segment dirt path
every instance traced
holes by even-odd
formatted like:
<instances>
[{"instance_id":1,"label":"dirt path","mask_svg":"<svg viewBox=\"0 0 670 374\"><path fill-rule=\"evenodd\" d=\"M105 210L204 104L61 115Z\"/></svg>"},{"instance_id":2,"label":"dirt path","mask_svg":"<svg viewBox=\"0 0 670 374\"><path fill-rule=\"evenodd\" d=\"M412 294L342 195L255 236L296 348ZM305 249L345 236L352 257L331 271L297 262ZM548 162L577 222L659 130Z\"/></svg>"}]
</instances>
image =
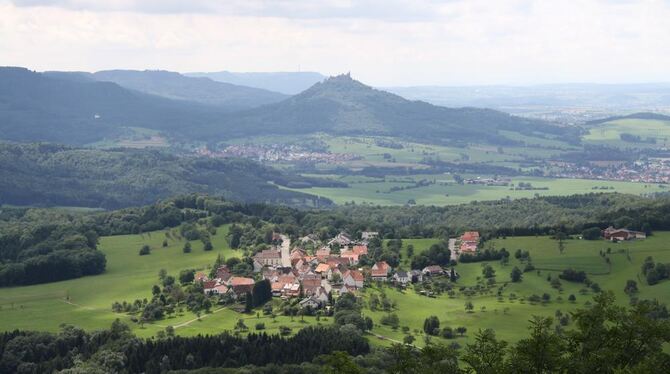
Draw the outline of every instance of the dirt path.
<instances>
[{"instance_id":1,"label":"dirt path","mask_svg":"<svg viewBox=\"0 0 670 374\"><path fill-rule=\"evenodd\" d=\"M200 317L201 318L196 318L173 326L175 329L188 326L192 323L201 319L202 319L206 318L227 308L223 307L213 311L212 313L206 314Z\"/></svg>"}]
</instances>

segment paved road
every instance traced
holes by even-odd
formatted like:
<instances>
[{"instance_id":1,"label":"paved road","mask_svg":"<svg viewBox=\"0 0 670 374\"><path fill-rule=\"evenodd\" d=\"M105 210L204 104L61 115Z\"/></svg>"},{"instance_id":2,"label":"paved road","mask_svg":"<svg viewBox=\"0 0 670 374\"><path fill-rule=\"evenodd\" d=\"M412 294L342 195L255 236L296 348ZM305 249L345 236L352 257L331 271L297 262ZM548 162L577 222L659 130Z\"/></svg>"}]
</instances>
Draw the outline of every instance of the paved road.
<instances>
[{"instance_id":1,"label":"paved road","mask_svg":"<svg viewBox=\"0 0 670 374\"><path fill-rule=\"evenodd\" d=\"M290 245L291 243L289 237L285 235L280 235L281 239L282 239L281 250L281 254L282 266L285 267L291 267L290 252Z\"/></svg>"}]
</instances>

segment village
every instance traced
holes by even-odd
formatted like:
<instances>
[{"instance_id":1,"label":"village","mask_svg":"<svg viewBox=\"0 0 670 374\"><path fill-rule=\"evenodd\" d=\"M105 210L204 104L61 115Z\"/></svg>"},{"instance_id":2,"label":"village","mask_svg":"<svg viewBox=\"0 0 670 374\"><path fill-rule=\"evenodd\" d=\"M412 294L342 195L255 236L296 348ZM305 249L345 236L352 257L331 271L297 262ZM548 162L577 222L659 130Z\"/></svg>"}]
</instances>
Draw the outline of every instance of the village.
<instances>
[{"instance_id":1,"label":"village","mask_svg":"<svg viewBox=\"0 0 670 374\"><path fill-rule=\"evenodd\" d=\"M340 296L347 293L356 294L365 287L375 282L382 282L404 288L411 284L423 282L424 280L446 275L457 276L453 267L449 270L440 265L430 264L421 269L405 270L399 267L394 269L385 261L379 261L370 266L361 266L360 261L369 255L368 246L370 240L379 237L379 232L366 231L361 233L360 238L355 239L343 232L322 244L315 235L308 235L298 239L294 246L287 235L273 233L273 247L257 252L252 258L255 278L235 276L225 264L217 268L215 277L211 279L203 272L196 273L194 281L203 283L203 291L206 295L215 296L230 295L234 299L239 299L251 294L258 279L270 282L272 296L284 300L299 298L299 307L314 310L325 308L332 299L333 295ZM451 265L455 264L460 254L473 254L477 252L480 241L480 232L471 231L451 240L449 246L451 253ZM315 248L308 252L304 247Z\"/></svg>"},{"instance_id":2,"label":"village","mask_svg":"<svg viewBox=\"0 0 670 374\"><path fill-rule=\"evenodd\" d=\"M401 288L443 276L452 282L459 277L453 267L462 255L476 255L480 250L482 239L478 231L468 231L457 237L449 239L450 261L450 269L443 265L429 264L420 269L407 270L400 267L394 268L385 261L378 261L369 266L361 265L362 260L369 255L368 246L370 240L379 238L379 232L367 231L361 233L360 238L352 238L349 234L342 232L326 242L319 241L316 235L309 235L299 238L294 244L285 234L273 233L272 247L258 252L252 256L254 278L234 275L225 264L216 269L215 276L210 279L204 272L195 273L195 282L202 282L204 295L213 296L227 296L233 300L239 300L253 293L255 284L260 280L266 280L270 283L272 297L284 300L298 300L298 307L313 311L328 307L333 297L349 293L355 295L364 288L377 282L389 284ZM647 238L645 232L611 227L601 230L601 239L614 242ZM314 249L309 252L306 247Z\"/></svg>"}]
</instances>

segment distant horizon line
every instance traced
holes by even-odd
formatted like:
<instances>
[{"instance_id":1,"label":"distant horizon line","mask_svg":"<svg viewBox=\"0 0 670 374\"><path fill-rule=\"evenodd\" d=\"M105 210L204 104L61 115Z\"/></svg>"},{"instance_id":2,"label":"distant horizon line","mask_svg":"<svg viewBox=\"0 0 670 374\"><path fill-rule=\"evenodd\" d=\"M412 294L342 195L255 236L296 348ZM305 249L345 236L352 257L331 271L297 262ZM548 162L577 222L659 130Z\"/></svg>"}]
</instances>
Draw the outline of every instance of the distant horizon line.
<instances>
[{"instance_id":1,"label":"distant horizon line","mask_svg":"<svg viewBox=\"0 0 670 374\"><path fill-rule=\"evenodd\" d=\"M623 82L569 81L564 82L522 83L473 83L449 84L445 83L425 84L387 85L382 85L370 84L353 74L352 79L359 81L372 87L384 89L423 88L478 88L493 87L516 88L524 88L558 86L634 86L657 85L670 85L670 80L666 81L645 81ZM40 73L58 72L69 73L87 73L91 74L106 71L164 72L177 73L186 76L190 74L213 74L220 73L243 74L316 74L320 75L325 79L344 74L348 74L351 72L337 73L332 75L313 70L301 71L291 71L287 70L273 71L238 71L228 70L198 71L182 71L163 69L160 68L154 69L147 68L143 69L121 68L105 69L88 71L86 70L56 70L54 69L40 70L22 66L5 65L0 68L23 68Z\"/></svg>"}]
</instances>

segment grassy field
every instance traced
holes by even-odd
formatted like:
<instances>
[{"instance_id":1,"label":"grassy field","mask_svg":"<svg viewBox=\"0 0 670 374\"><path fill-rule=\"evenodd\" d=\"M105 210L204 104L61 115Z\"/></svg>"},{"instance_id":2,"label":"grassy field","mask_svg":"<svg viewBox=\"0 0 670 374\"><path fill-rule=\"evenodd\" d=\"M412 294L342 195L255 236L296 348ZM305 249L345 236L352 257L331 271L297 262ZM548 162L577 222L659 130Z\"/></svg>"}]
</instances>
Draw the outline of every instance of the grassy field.
<instances>
[{"instance_id":1,"label":"grassy field","mask_svg":"<svg viewBox=\"0 0 670 374\"><path fill-rule=\"evenodd\" d=\"M193 251L187 255L182 252L183 241L169 240L169 247L163 248L162 243L165 238L164 232L160 231L136 235L126 235L101 238L99 248L107 255L107 269L104 274L48 284L0 289L0 330L22 329L56 331L61 323L73 324L88 329L107 328L115 318L129 320L126 314L116 314L111 311L111 304L115 301L130 301L151 297L151 286L158 283L158 271L165 268L172 276L178 276L179 271L186 268L205 269L213 263L219 253L225 257L237 256L239 253L230 249L225 240L227 227L220 227L212 239L214 250L209 252L203 251L201 242L192 242ZM223 320L230 316L225 313L216 313L192 324L185 331L192 332L207 332L213 323L225 324L233 322ZM159 323L177 325L197 318L192 313L185 313L181 316ZM156 325L145 325L145 329L139 329L136 324L132 324L140 336L151 335L164 327ZM138 250L144 244L148 244L153 248L150 256L138 256Z\"/></svg>"},{"instance_id":2,"label":"grassy field","mask_svg":"<svg viewBox=\"0 0 670 374\"><path fill-rule=\"evenodd\" d=\"M526 273L521 283L510 283L509 275L513 266L521 266L514 257L506 267L497 262L490 263L496 271L496 284L488 294L467 297L459 293L454 298L444 295L433 298L422 296L410 289L401 292L388 287L367 289L362 295L366 299L373 293L383 292L396 303L401 326L408 326L410 333L417 337L416 345L424 345L422 329L424 319L432 314L438 316L443 326L466 326L469 333L455 340L461 344L468 342L478 328L494 328L501 337L513 341L525 335L528 318L533 315L553 316L556 310L567 312L581 306L592 298L593 292L581 293L583 285L562 281L563 291L550 288L547 276L556 277L559 272L568 267L586 271L601 287L615 292L620 303L625 304L629 298L622 292L627 279L638 281L640 298L657 298L667 302L670 294L670 280L648 287L640 276L640 264L649 255L657 261L670 262L670 232L657 233L646 240L616 244L602 241L567 240L563 255L559 252L557 242L547 237L512 237L493 241L489 244L513 252L517 249L529 250L533 264L541 271ZM221 227L213 238L214 251L204 252L199 242L193 242L194 251L188 255L181 252L183 241L171 241L166 249L160 246L165 236L163 231L150 233L101 238L100 247L107 255L108 265L106 274L50 284L0 289L0 330L24 329L56 331L63 322L89 329L107 328L116 317L128 321L138 336L151 337L169 325L175 326L178 334L186 336L232 330L239 319L243 319L250 330L254 331L257 323L263 323L267 333L277 333L280 326L289 326L294 332L307 325L332 323L328 317L317 321L315 317L294 318L279 316L274 319L267 316L243 315L229 309L214 307L212 313L202 315L200 319L188 312L141 327L129 321L130 316L111 312L111 302L150 297L150 287L158 282L158 270L163 268L174 276L183 268L206 269L218 254L228 257L240 255L228 247L225 241L226 227ZM470 287L482 283L480 263L457 265L461 277L457 285ZM401 341L405 333L380 324L384 312L365 309L364 313L372 317L375 322L373 333ZM406 246L412 243L418 255L438 239L404 239L403 244L403 267L408 268ZM520 299L535 294L540 295L550 293L552 301L546 304L509 300L512 292ZM144 244L152 245L152 253L148 256L138 256L138 249ZM378 345L388 345L392 341L371 337L371 343ZM473 301L475 311L467 314L464 308L465 301ZM609 248L611 252L609 265L599 253ZM494 291L503 286L503 299L499 301ZM567 300L570 294L576 295L578 301L573 304Z\"/></svg>"},{"instance_id":3,"label":"grassy field","mask_svg":"<svg viewBox=\"0 0 670 374\"><path fill-rule=\"evenodd\" d=\"M626 148L666 147L670 138L670 121L666 121L645 119L620 119L600 124L590 130L588 134L584 136L584 140L596 144L606 144ZM633 143L621 141L620 136L624 133L633 134L644 139L651 138L656 140L656 144Z\"/></svg>"},{"instance_id":4,"label":"grassy field","mask_svg":"<svg viewBox=\"0 0 670 374\"><path fill-rule=\"evenodd\" d=\"M641 241L618 243L599 241L567 240L564 253L560 254L556 241L546 237L514 237L493 241L496 248L504 247L513 253L517 249L529 250L533 264L541 271L525 273L521 283L510 282L510 272L514 266L522 266L513 256L508 265L503 266L498 262L490 263L496 271L496 283L490 294L467 297L458 292L454 298L444 295L433 298L419 295L411 288L402 292L388 287L367 290L364 297L368 298L370 294L383 292L398 305L394 312L399 316L400 326L406 326L417 339L415 345L424 346L422 327L426 317L433 315L438 316L442 326L465 326L468 330L467 336L453 340L462 345L470 341L479 328L493 328L501 338L514 341L527 335L528 321L532 315L553 316L557 310L568 312L583 306L594 297L591 291L582 294L585 285L562 281L562 291L551 288L547 276L557 277L559 272L568 267L586 271L591 279L599 284L603 289L615 292L618 302L625 305L629 299L623 291L627 279L638 281L639 298L656 298L664 302L670 301L670 280L651 286L646 285L640 273L641 264L648 255L658 262L670 262L670 232L662 232ZM481 263L458 264L457 270L461 276L458 286L474 286L481 282ZM401 341L405 335L400 329L394 330L379 323L386 312L366 309L365 314L371 316L375 323L373 333ZM551 301L545 304L539 303L533 305L527 301L521 302L520 298L545 293L551 294ZM599 253L610 248L612 253L610 257L611 267ZM466 313L464 306L467 300L474 304L474 312ZM388 345L392 341L373 338L375 344ZM503 286L503 299L499 301L495 291ZM574 294L577 299L575 303L568 302L569 294ZM516 294L518 300L509 300L512 293ZM440 341L449 342L441 338L433 337ZM412 241L406 239L405 246Z\"/></svg>"},{"instance_id":5,"label":"grassy field","mask_svg":"<svg viewBox=\"0 0 670 374\"><path fill-rule=\"evenodd\" d=\"M498 200L505 198L517 199L522 198L531 198L535 196L566 195L605 191L640 195L667 190L656 185L628 182L590 180L582 179L559 179L535 177L524 177L512 178L512 183L516 185L520 182L531 183L534 188L549 188L545 190L510 190L510 187L477 185L459 185L454 183L450 175L424 175L418 174L409 176L389 176L385 179L351 176L334 178L348 183L350 188L314 188L295 190L329 198L339 204L354 201L358 203L367 203L383 205L405 205L409 200L413 200L420 205L451 205L465 203L472 201ZM407 187L422 179L437 182L423 187L391 191L395 187Z\"/></svg>"}]
</instances>

